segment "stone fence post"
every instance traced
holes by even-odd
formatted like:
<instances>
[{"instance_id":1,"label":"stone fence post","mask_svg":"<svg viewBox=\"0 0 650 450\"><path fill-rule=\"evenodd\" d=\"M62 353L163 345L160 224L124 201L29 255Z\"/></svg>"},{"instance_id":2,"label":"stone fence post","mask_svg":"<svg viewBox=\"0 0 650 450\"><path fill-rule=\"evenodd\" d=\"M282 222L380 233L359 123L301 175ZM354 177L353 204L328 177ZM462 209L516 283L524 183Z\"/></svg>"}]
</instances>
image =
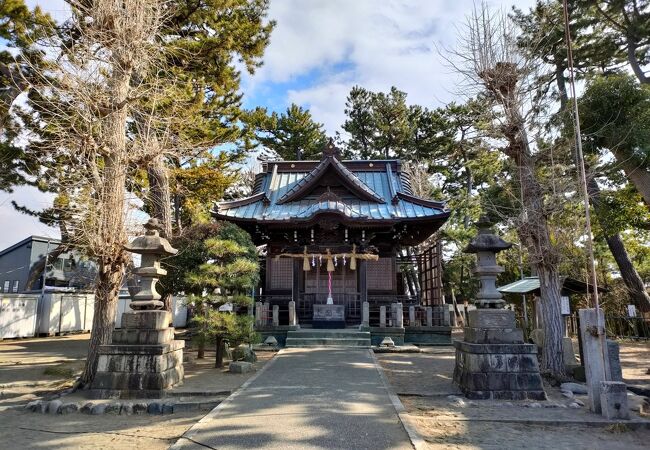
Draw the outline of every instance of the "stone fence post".
<instances>
[{"instance_id":1,"label":"stone fence post","mask_svg":"<svg viewBox=\"0 0 650 450\"><path fill-rule=\"evenodd\" d=\"M398 328L403 328L403 303L399 302L395 304L396 315L394 323L394 326Z\"/></svg>"},{"instance_id":2,"label":"stone fence post","mask_svg":"<svg viewBox=\"0 0 650 450\"><path fill-rule=\"evenodd\" d=\"M262 320L263 326L268 326L269 324L269 310L270 310L269 306L270 306L268 302L264 302L262 306Z\"/></svg>"},{"instance_id":3,"label":"stone fence post","mask_svg":"<svg viewBox=\"0 0 650 450\"><path fill-rule=\"evenodd\" d=\"M365 300L362 304L362 327L369 327L369 302Z\"/></svg>"},{"instance_id":4,"label":"stone fence post","mask_svg":"<svg viewBox=\"0 0 650 450\"><path fill-rule=\"evenodd\" d=\"M295 301L291 300L288 304L289 312L289 326L293 326L297 325L296 306L296 305Z\"/></svg>"},{"instance_id":5,"label":"stone fence post","mask_svg":"<svg viewBox=\"0 0 650 450\"><path fill-rule=\"evenodd\" d=\"M448 305L443 303L442 307L443 317L443 321L442 325L447 327L451 326L450 310Z\"/></svg>"},{"instance_id":6,"label":"stone fence post","mask_svg":"<svg viewBox=\"0 0 650 450\"><path fill-rule=\"evenodd\" d=\"M262 320L263 315L263 311L262 302L256 302L255 305L255 326L257 327L261 327L263 323L263 318Z\"/></svg>"},{"instance_id":7,"label":"stone fence post","mask_svg":"<svg viewBox=\"0 0 650 450\"><path fill-rule=\"evenodd\" d=\"M272 326L275 327L279 326L279 305L273 305L272 310Z\"/></svg>"},{"instance_id":8,"label":"stone fence post","mask_svg":"<svg viewBox=\"0 0 650 450\"><path fill-rule=\"evenodd\" d=\"M416 324L416 319L415 306L411 305L410 307L409 305L409 326L415 326Z\"/></svg>"},{"instance_id":9,"label":"stone fence post","mask_svg":"<svg viewBox=\"0 0 650 450\"><path fill-rule=\"evenodd\" d=\"M380 306L380 327L384 328L385 326L386 328L386 307L387 306L384 305Z\"/></svg>"},{"instance_id":10,"label":"stone fence post","mask_svg":"<svg viewBox=\"0 0 650 450\"><path fill-rule=\"evenodd\" d=\"M433 308L430 306L426 308L426 326L431 327L433 326Z\"/></svg>"}]
</instances>

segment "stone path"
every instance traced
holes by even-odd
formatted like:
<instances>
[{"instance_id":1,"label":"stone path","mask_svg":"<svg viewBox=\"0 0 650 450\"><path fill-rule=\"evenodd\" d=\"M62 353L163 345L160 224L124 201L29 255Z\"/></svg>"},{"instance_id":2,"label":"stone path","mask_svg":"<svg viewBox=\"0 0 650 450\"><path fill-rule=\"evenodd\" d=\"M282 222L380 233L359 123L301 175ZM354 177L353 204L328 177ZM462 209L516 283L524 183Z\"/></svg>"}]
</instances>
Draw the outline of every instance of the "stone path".
<instances>
[{"instance_id":1,"label":"stone path","mask_svg":"<svg viewBox=\"0 0 650 450\"><path fill-rule=\"evenodd\" d=\"M413 449L400 421L369 350L335 349L317 349L284 349L269 363L263 372L227 401L223 403L188 431L175 445L173 449L247 449L251 448L274 449Z\"/></svg>"}]
</instances>

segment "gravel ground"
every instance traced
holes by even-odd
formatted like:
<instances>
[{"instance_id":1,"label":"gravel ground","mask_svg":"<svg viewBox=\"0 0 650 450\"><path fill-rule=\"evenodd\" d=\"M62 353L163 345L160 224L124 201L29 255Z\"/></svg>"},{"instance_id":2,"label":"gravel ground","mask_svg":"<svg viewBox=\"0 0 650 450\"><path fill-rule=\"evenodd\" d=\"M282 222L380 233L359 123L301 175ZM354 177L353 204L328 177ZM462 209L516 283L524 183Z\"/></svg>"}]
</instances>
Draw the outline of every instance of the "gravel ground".
<instances>
[{"instance_id":1,"label":"gravel ground","mask_svg":"<svg viewBox=\"0 0 650 450\"><path fill-rule=\"evenodd\" d=\"M650 439L650 430L600 426L594 424L603 420L600 416L590 413L586 407L574 409L567 406L575 399L564 398L557 388L544 386L550 400L545 402L515 401L469 401L463 398L451 381L454 364L454 351L452 347L436 347L419 354L381 354L377 357L394 389L398 394L408 413L408 419L415 427L431 449L508 449L512 448L543 449L585 448L602 449L635 449L648 448L647 443ZM625 343L621 347L623 368L627 376L629 368L646 365L650 355L650 346L635 347L633 351L628 351ZM586 403L586 396L575 396L577 400ZM632 414L635 420L642 420L638 415Z\"/></svg>"},{"instance_id":2,"label":"gravel ground","mask_svg":"<svg viewBox=\"0 0 650 450\"><path fill-rule=\"evenodd\" d=\"M13 340L0 342L0 437L0 449L97 449L136 448L140 450L151 450L166 449L188 429L203 417L208 411L187 412L170 415L90 415L79 413L64 415L54 415L7 409L48 395L71 384L82 368L87 349L89 334L81 334L54 338ZM176 389L181 392L212 391L232 391L236 389L255 373L231 374L224 369L214 369L214 352L207 352L204 360L195 359L196 352L190 350L185 352L189 361L185 364L186 382ZM273 357L274 353L260 352L256 366L258 370ZM82 391L62 398L65 402L86 400Z\"/></svg>"}]
</instances>

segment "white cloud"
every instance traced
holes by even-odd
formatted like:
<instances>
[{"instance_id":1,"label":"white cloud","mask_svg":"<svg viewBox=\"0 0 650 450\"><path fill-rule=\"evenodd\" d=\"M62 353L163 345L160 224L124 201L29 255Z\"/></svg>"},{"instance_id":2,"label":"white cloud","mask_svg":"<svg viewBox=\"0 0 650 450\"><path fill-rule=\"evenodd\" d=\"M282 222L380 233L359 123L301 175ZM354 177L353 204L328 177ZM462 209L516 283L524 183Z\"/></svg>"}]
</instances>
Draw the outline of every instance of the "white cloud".
<instances>
[{"instance_id":1,"label":"white cloud","mask_svg":"<svg viewBox=\"0 0 650 450\"><path fill-rule=\"evenodd\" d=\"M246 94L253 96L268 90L273 83L285 83L289 85L300 77L308 79L307 85L302 81L300 87L286 89L286 103L296 102L310 108L316 120L324 123L328 133L334 133L345 119L343 110L346 96L352 86L357 84L372 90L386 91L393 85L408 93L408 102L431 106L440 106L459 96L458 78L440 55L437 48L454 47L459 28L473 6L473 0L441 1L401 0L384 1L366 0L334 0L325 2L317 0L276 0L271 2L269 16L278 22L271 36L271 42L264 56L264 66L252 77L245 76L243 87ZM494 1L493 6L509 10L511 1ZM534 1L527 0L516 2L520 8L528 8Z\"/></svg>"},{"instance_id":2,"label":"white cloud","mask_svg":"<svg viewBox=\"0 0 650 450\"><path fill-rule=\"evenodd\" d=\"M324 123L329 134L336 132L344 120L345 99L352 86L357 84L372 90L386 91L393 85L408 93L408 102L431 106L439 106L454 99L458 93L458 79L446 65L435 47L453 46L458 33L456 27L461 25L473 6L472 0L272 0L269 15L278 22L264 57L264 64L252 78L244 74L243 89L250 98L272 94L272 98L284 98L285 104L275 105L276 109L283 109L292 102L308 106L316 120ZM57 237L57 230L45 227L34 218L15 212L10 203L11 198L36 206L48 206L51 198L31 188L18 188L14 194L0 193L0 249L33 233ZM69 16L69 8L64 0L26 0L30 7L37 5L60 21ZM493 0L492 5L508 9L513 2L523 9L533 5L533 0ZM277 93L278 83L284 91Z\"/></svg>"}]
</instances>

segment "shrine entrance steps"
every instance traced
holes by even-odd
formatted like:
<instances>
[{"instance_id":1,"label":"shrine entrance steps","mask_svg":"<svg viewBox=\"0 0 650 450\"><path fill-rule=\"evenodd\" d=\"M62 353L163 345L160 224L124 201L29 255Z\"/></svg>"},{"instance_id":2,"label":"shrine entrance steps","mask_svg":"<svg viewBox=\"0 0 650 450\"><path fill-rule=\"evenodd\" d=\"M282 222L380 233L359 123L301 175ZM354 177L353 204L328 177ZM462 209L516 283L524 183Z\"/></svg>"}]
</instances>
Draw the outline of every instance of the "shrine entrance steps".
<instances>
[{"instance_id":1,"label":"shrine entrance steps","mask_svg":"<svg viewBox=\"0 0 650 450\"><path fill-rule=\"evenodd\" d=\"M360 331L357 329L302 329L294 331L287 332L286 347L290 348L321 347L344 347L367 348L371 348L371 336L369 331Z\"/></svg>"}]
</instances>

